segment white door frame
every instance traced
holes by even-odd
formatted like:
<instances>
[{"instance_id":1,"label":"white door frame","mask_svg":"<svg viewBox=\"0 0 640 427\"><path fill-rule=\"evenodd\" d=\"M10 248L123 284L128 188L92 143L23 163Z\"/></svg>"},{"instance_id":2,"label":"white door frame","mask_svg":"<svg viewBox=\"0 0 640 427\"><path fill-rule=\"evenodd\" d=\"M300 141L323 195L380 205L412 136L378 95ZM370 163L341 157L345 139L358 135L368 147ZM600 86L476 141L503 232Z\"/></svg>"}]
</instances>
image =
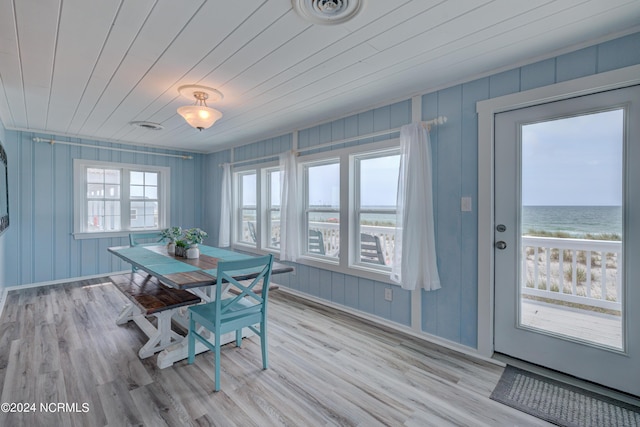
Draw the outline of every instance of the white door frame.
<instances>
[{"instance_id":1,"label":"white door frame","mask_svg":"<svg viewBox=\"0 0 640 427\"><path fill-rule=\"evenodd\" d=\"M494 354L494 259L493 254L494 230L494 123L496 114L511 110L598 92L640 84L640 64L611 71L499 97L477 103L478 123L478 328L477 333L478 341L477 352L483 356L490 357Z\"/></svg>"}]
</instances>

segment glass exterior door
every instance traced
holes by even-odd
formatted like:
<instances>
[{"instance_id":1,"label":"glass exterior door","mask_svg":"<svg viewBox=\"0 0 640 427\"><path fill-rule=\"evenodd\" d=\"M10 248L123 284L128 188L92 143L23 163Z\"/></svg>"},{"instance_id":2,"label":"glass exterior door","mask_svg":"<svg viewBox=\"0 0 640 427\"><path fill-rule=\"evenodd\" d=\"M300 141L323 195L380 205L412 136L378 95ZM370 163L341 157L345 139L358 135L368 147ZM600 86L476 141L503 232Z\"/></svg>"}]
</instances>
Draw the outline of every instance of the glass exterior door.
<instances>
[{"instance_id":1,"label":"glass exterior door","mask_svg":"<svg viewBox=\"0 0 640 427\"><path fill-rule=\"evenodd\" d=\"M631 219L640 212L637 191L633 186L639 149L638 133L640 89L633 87L506 112L496 115L495 176L495 350L515 357L634 394L640 394L638 310L629 309L640 304L639 267L629 260L638 259L640 227Z\"/></svg>"}]
</instances>

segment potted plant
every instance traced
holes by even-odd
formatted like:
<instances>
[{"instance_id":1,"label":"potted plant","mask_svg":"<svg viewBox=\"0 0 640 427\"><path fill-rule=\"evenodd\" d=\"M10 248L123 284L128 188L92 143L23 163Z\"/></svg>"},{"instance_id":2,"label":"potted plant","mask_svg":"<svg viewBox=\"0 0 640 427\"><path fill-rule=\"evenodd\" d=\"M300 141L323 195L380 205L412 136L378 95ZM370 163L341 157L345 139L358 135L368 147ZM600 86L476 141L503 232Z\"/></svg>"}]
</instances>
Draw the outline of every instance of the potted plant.
<instances>
[{"instance_id":1,"label":"potted plant","mask_svg":"<svg viewBox=\"0 0 640 427\"><path fill-rule=\"evenodd\" d=\"M204 238L208 236L206 232L198 228L192 228L185 231L184 238L190 246L187 252L186 257L191 259L199 257L199 253L198 244L202 243Z\"/></svg>"},{"instance_id":2,"label":"potted plant","mask_svg":"<svg viewBox=\"0 0 640 427\"><path fill-rule=\"evenodd\" d=\"M186 257L186 252L188 248L188 244L186 240L182 239L178 239L175 243L175 256Z\"/></svg>"},{"instance_id":3,"label":"potted plant","mask_svg":"<svg viewBox=\"0 0 640 427\"><path fill-rule=\"evenodd\" d=\"M167 249L168 254L173 255L175 254L176 245L176 241L182 236L182 231L181 227L174 226L163 230L161 233L162 238L168 240Z\"/></svg>"}]
</instances>

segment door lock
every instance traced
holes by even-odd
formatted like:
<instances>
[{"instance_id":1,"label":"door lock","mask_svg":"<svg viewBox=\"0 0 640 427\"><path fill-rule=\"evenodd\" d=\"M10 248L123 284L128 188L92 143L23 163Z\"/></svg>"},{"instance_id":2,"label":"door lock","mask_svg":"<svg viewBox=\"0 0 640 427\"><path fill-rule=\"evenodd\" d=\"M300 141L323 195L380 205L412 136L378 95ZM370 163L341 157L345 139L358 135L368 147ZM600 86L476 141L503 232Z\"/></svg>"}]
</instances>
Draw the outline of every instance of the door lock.
<instances>
[{"instance_id":1,"label":"door lock","mask_svg":"<svg viewBox=\"0 0 640 427\"><path fill-rule=\"evenodd\" d=\"M506 242L502 241L499 241L495 243L495 247L500 250L504 250L507 246Z\"/></svg>"}]
</instances>

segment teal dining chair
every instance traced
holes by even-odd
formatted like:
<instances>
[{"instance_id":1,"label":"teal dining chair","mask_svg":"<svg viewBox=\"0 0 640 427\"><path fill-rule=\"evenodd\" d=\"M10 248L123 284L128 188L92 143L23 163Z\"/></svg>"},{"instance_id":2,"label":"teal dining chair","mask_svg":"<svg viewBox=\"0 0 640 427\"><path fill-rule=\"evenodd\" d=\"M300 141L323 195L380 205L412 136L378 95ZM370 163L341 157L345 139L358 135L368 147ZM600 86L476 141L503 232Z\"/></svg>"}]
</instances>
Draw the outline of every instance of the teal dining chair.
<instances>
[{"instance_id":1,"label":"teal dining chair","mask_svg":"<svg viewBox=\"0 0 640 427\"><path fill-rule=\"evenodd\" d=\"M130 246L134 246L155 245L159 243L163 243L165 239L162 234L162 232L158 232L136 233L129 233ZM132 265L132 272L136 272L138 268Z\"/></svg>"},{"instance_id":2,"label":"teal dining chair","mask_svg":"<svg viewBox=\"0 0 640 427\"><path fill-rule=\"evenodd\" d=\"M263 369L268 369L267 340L267 306L269 283L274 255L270 255L228 262L220 261L217 266L217 282L215 292L215 301L200 305L189 307L190 316L188 340L188 363L193 364L195 357L195 340L197 339L214 352L215 362L215 391L220 391L220 340L222 335L228 332L236 331L236 346L241 348L242 334L243 328L247 327L260 337ZM224 298L222 292L225 281L241 290L237 295ZM213 344L198 332L197 324L213 332L214 336ZM258 274L252 281L238 281L232 277L245 274L249 275ZM255 288L261 283L260 292Z\"/></svg>"},{"instance_id":3,"label":"teal dining chair","mask_svg":"<svg viewBox=\"0 0 640 427\"><path fill-rule=\"evenodd\" d=\"M164 238L161 232L148 232L144 233L129 233L130 246L149 245L153 245L164 242Z\"/></svg>"}]
</instances>

